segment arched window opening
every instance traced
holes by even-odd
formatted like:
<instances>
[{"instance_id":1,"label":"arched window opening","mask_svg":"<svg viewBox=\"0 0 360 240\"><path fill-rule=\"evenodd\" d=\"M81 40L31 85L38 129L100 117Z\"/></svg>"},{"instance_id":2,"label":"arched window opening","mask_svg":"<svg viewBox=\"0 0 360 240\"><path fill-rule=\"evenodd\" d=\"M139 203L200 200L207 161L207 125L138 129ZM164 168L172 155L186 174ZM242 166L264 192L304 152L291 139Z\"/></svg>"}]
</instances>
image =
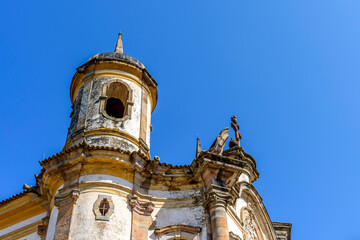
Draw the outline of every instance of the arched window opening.
<instances>
[{"instance_id":1,"label":"arched window opening","mask_svg":"<svg viewBox=\"0 0 360 240\"><path fill-rule=\"evenodd\" d=\"M109 211L110 205L106 198L105 198L100 202L99 209L99 210L102 216L105 216L108 211Z\"/></svg>"},{"instance_id":2,"label":"arched window opening","mask_svg":"<svg viewBox=\"0 0 360 240\"><path fill-rule=\"evenodd\" d=\"M126 116L127 106L127 104L129 100L129 91L128 89L123 83L119 82L114 82L112 83L106 87L106 99L107 97L105 108L106 114L111 117L118 119L120 119Z\"/></svg>"},{"instance_id":3,"label":"arched window opening","mask_svg":"<svg viewBox=\"0 0 360 240\"><path fill-rule=\"evenodd\" d=\"M125 111L125 107L123 103L120 99L114 98L113 99L112 97L107 99L106 108L106 113L110 116L116 118L123 118L124 116Z\"/></svg>"}]
</instances>

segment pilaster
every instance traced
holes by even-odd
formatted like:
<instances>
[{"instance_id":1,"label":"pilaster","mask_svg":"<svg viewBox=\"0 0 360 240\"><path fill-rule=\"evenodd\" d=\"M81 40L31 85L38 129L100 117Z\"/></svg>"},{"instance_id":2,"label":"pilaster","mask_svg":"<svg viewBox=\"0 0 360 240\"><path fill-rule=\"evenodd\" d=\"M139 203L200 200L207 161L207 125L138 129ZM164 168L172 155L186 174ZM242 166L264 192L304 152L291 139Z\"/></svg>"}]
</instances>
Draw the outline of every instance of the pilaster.
<instances>
[{"instance_id":1,"label":"pilaster","mask_svg":"<svg viewBox=\"0 0 360 240\"><path fill-rule=\"evenodd\" d=\"M154 209L154 205L152 202L148 201L141 201L137 196L133 196L129 198L129 205L131 206L132 210L132 223L131 236L131 240L147 240L148 238L148 230L151 224L151 213L152 213Z\"/></svg>"},{"instance_id":2,"label":"pilaster","mask_svg":"<svg viewBox=\"0 0 360 240\"><path fill-rule=\"evenodd\" d=\"M58 217L56 225L56 229L55 236L54 240L65 240L70 239L71 222L75 207L76 202L80 194L80 193L79 189L74 189L69 192L69 193L61 195L62 196L55 197L55 203L54 201L55 206L57 206L59 210Z\"/></svg>"},{"instance_id":3,"label":"pilaster","mask_svg":"<svg viewBox=\"0 0 360 240\"><path fill-rule=\"evenodd\" d=\"M211 222L212 240L229 240L229 234L226 213L226 208L227 204L231 201L231 197L229 188L217 186L215 185L211 185L207 193L207 200L205 204L209 211Z\"/></svg>"}]
</instances>

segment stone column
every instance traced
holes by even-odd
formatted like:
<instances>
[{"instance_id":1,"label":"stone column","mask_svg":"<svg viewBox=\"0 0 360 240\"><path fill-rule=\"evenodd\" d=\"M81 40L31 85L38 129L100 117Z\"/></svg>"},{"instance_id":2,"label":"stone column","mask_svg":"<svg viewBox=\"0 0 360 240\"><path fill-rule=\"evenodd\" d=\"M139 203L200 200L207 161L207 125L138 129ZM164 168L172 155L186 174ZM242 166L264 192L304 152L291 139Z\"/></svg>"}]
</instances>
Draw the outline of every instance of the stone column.
<instances>
[{"instance_id":1,"label":"stone column","mask_svg":"<svg viewBox=\"0 0 360 240\"><path fill-rule=\"evenodd\" d=\"M54 240L66 240L70 239L70 233L72 216L74 212L76 201L79 197L80 193L79 189L73 189L70 193L64 194L60 196L55 198L55 200L54 204L59 210L56 226L56 228Z\"/></svg>"},{"instance_id":2,"label":"stone column","mask_svg":"<svg viewBox=\"0 0 360 240\"><path fill-rule=\"evenodd\" d=\"M212 236L212 240L229 240L229 234L226 213L226 207L227 203L232 199L229 193L229 189L225 187L215 186L217 185L211 185L207 193L207 200L206 204L209 210L210 216Z\"/></svg>"},{"instance_id":3,"label":"stone column","mask_svg":"<svg viewBox=\"0 0 360 240\"><path fill-rule=\"evenodd\" d=\"M132 209L132 223L131 236L131 240L147 240L148 238L148 234L149 228L151 224L151 213L153 212L154 208L154 204L149 201L140 201L138 197L137 196L133 196L129 198L129 203Z\"/></svg>"}]
</instances>

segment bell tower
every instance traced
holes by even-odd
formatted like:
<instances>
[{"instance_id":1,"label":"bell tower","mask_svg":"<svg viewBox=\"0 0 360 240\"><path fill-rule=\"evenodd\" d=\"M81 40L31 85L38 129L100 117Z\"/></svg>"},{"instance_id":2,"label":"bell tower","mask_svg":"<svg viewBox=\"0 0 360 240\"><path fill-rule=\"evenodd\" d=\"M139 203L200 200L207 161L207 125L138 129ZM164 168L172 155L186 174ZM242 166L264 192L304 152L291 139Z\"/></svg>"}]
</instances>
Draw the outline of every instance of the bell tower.
<instances>
[{"instance_id":1,"label":"bell tower","mask_svg":"<svg viewBox=\"0 0 360 240\"><path fill-rule=\"evenodd\" d=\"M79 67L73 78L71 83L70 94L73 110L70 116L71 121L64 149L77 145L81 143L85 143L91 146L119 148L126 151L139 151L149 156L150 144L151 114L155 107L157 102L157 84L142 63L130 56L123 53L122 35L119 33L117 44L114 52L107 52L98 54L89 59L86 63Z\"/></svg>"}]
</instances>

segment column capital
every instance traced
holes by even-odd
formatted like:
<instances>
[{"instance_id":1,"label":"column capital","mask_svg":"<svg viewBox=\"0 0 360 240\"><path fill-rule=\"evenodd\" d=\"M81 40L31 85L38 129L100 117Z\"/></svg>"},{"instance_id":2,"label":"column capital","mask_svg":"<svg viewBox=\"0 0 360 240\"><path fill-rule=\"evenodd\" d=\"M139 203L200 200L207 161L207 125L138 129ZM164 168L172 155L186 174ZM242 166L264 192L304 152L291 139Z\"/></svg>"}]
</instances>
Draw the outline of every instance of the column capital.
<instances>
[{"instance_id":1,"label":"column capital","mask_svg":"<svg viewBox=\"0 0 360 240\"><path fill-rule=\"evenodd\" d=\"M70 203L76 203L77 200L80 194L80 190L76 188L76 189L71 190L69 193L59 196L55 197L54 204L55 206L60 208L61 207L66 205Z\"/></svg>"},{"instance_id":2,"label":"column capital","mask_svg":"<svg viewBox=\"0 0 360 240\"><path fill-rule=\"evenodd\" d=\"M134 211L141 215L150 216L154 209L154 205L155 206L152 202L148 201L140 201L138 197L136 196L133 196L129 197L129 204Z\"/></svg>"},{"instance_id":3,"label":"column capital","mask_svg":"<svg viewBox=\"0 0 360 240\"><path fill-rule=\"evenodd\" d=\"M206 197L207 199L205 203L205 206L207 206L210 208L214 207L215 206L221 206L226 207L226 205L232 201L232 197L230 193L230 189L226 187L223 187L211 184L206 194Z\"/></svg>"}]
</instances>

